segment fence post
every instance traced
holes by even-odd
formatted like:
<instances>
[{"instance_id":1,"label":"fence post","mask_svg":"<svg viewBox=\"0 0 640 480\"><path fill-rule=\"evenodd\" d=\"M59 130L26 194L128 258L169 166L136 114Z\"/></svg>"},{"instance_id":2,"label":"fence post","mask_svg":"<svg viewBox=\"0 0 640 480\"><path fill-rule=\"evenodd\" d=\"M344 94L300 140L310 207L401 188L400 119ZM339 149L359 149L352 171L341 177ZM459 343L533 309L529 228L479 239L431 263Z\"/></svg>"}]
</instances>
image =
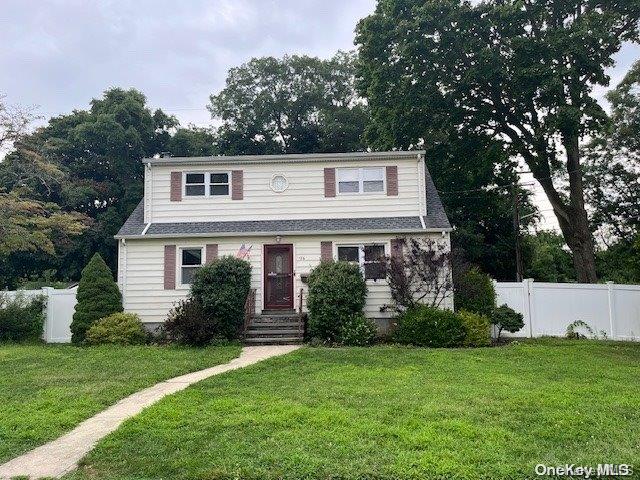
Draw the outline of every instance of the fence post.
<instances>
[{"instance_id":1,"label":"fence post","mask_svg":"<svg viewBox=\"0 0 640 480\"><path fill-rule=\"evenodd\" d=\"M611 340L615 340L614 319L615 312L614 307L614 285L612 281L608 281L606 282L608 293L608 306L609 314L610 332Z\"/></svg>"},{"instance_id":2,"label":"fence post","mask_svg":"<svg viewBox=\"0 0 640 480\"><path fill-rule=\"evenodd\" d=\"M533 339L533 317L531 305L531 297L533 289L533 279L528 278L523 280L523 286L525 298L525 320L527 323L529 332L528 337Z\"/></svg>"}]
</instances>

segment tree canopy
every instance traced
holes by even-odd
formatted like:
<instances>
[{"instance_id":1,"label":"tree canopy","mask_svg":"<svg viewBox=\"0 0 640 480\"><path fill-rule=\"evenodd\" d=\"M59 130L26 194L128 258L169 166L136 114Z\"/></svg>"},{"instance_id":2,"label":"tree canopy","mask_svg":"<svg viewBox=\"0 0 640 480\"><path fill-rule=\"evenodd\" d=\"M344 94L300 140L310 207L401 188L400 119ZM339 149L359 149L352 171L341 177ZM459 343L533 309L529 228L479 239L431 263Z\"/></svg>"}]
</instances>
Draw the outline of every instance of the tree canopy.
<instances>
[{"instance_id":1,"label":"tree canopy","mask_svg":"<svg viewBox=\"0 0 640 480\"><path fill-rule=\"evenodd\" d=\"M470 132L486 133L506 145L511 155L521 157L543 189L552 206L566 241L572 251L578 280L584 282L596 281L594 249L585 207L580 139L600 131L608 117L592 95L593 85L605 85L610 81L604 70L614 64L613 57L624 41L638 39L639 3L626 1L595 2L578 0L562 1L490 1L474 4L457 0L379 0L376 11L357 25L356 42L359 46L359 87L368 100L372 119L366 137L375 144L410 143L418 139L426 140L431 125L450 124L458 128L462 136Z\"/></svg>"},{"instance_id":2,"label":"tree canopy","mask_svg":"<svg viewBox=\"0 0 640 480\"><path fill-rule=\"evenodd\" d=\"M357 151L365 149L362 135L368 117L365 104L358 96L355 90L355 59L353 54L338 52L335 56L327 60L307 56L287 55L280 59L272 57L255 58L240 66L229 70L225 86L219 93L211 95L209 108L214 119L219 119L223 123L218 132L218 147L222 154L263 154Z\"/></svg>"}]
</instances>

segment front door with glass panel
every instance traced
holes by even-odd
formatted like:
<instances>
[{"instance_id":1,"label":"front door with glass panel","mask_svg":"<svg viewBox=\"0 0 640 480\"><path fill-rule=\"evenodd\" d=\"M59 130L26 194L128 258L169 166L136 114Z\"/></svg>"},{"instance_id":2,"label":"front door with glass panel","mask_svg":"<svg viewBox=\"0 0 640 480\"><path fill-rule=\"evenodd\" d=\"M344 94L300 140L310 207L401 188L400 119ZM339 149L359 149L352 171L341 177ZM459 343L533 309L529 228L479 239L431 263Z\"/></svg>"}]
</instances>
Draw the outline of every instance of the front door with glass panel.
<instances>
[{"instance_id":1,"label":"front door with glass panel","mask_svg":"<svg viewBox=\"0 0 640 480\"><path fill-rule=\"evenodd\" d=\"M293 309L293 245L265 245L264 250L264 275L265 297L265 309Z\"/></svg>"}]
</instances>

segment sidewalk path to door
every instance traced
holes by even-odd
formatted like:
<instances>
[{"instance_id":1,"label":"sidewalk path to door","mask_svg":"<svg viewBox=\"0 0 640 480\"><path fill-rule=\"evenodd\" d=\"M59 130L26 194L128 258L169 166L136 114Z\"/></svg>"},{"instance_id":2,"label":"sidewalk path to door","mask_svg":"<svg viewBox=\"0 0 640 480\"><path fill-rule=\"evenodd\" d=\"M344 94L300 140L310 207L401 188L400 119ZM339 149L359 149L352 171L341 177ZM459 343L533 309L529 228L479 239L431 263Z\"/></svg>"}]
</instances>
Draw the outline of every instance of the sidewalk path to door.
<instances>
[{"instance_id":1,"label":"sidewalk path to door","mask_svg":"<svg viewBox=\"0 0 640 480\"><path fill-rule=\"evenodd\" d=\"M11 460L0 466L0 479L8 479L18 476L33 478L51 477L58 478L75 469L78 463L95 445L98 441L118 428L121 423L139 413L165 396L172 394L206 378L253 364L266 359L292 352L301 346L298 345L262 346L244 347L239 357L227 363L187 374L164 381L126 397L102 412L84 421L67 434Z\"/></svg>"}]
</instances>

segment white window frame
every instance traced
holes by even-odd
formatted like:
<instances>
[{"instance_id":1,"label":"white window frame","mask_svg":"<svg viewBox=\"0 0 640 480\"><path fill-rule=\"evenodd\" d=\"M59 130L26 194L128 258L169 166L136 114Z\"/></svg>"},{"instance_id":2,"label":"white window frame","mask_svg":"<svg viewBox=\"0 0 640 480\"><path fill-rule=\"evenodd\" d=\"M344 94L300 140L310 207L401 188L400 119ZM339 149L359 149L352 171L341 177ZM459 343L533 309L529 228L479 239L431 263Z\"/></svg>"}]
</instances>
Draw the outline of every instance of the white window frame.
<instances>
[{"instance_id":1,"label":"white window frame","mask_svg":"<svg viewBox=\"0 0 640 480\"><path fill-rule=\"evenodd\" d=\"M232 185L231 172L229 171L187 171L183 172L182 185L182 189L183 199L200 198L208 198L210 197L215 198L219 197L222 198L226 198L231 196ZM204 181L205 191L204 195L187 195L186 190L187 184L186 179L188 174L204 174ZM210 188L213 185L228 185L228 193L225 195L211 195ZM227 184L219 183L211 183L211 175L216 174L227 174ZM203 185L201 184L189 184L192 185Z\"/></svg>"},{"instance_id":2,"label":"white window frame","mask_svg":"<svg viewBox=\"0 0 640 480\"><path fill-rule=\"evenodd\" d=\"M386 173L385 167L381 166L369 166L365 167L340 167L336 168L336 194L339 195L386 195L387 190ZM377 169L382 171L382 179L383 187L381 191L371 192L364 192L364 169ZM359 188L358 192L340 192L340 172L346 170L358 170L358 180Z\"/></svg>"},{"instance_id":3,"label":"white window frame","mask_svg":"<svg viewBox=\"0 0 640 480\"><path fill-rule=\"evenodd\" d=\"M179 279L178 285L182 289L190 289L191 284L187 283L183 283L182 272L183 267L192 268L200 268L205 265L205 260L206 248L202 245L193 245L191 246L184 246L178 247L178 258L176 262L177 267L176 278ZM183 265L183 250L194 250L199 249L201 253L201 261L200 265Z\"/></svg>"},{"instance_id":4,"label":"white window frame","mask_svg":"<svg viewBox=\"0 0 640 480\"><path fill-rule=\"evenodd\" d=\"M384 255L387 256L390 250L390 246L389 242L380 241L382 242L353 243L343 244L336 244L335 251L335 259L340 261L338 252L339 248L344 247L358 247L359 257L358 264L364 279L368 282L375 282L384 281L386 278L376 279L366 279L365 276L365 252L364 250L366 246L382 246L384 250Z\"/></svg>"}]
</instances>

